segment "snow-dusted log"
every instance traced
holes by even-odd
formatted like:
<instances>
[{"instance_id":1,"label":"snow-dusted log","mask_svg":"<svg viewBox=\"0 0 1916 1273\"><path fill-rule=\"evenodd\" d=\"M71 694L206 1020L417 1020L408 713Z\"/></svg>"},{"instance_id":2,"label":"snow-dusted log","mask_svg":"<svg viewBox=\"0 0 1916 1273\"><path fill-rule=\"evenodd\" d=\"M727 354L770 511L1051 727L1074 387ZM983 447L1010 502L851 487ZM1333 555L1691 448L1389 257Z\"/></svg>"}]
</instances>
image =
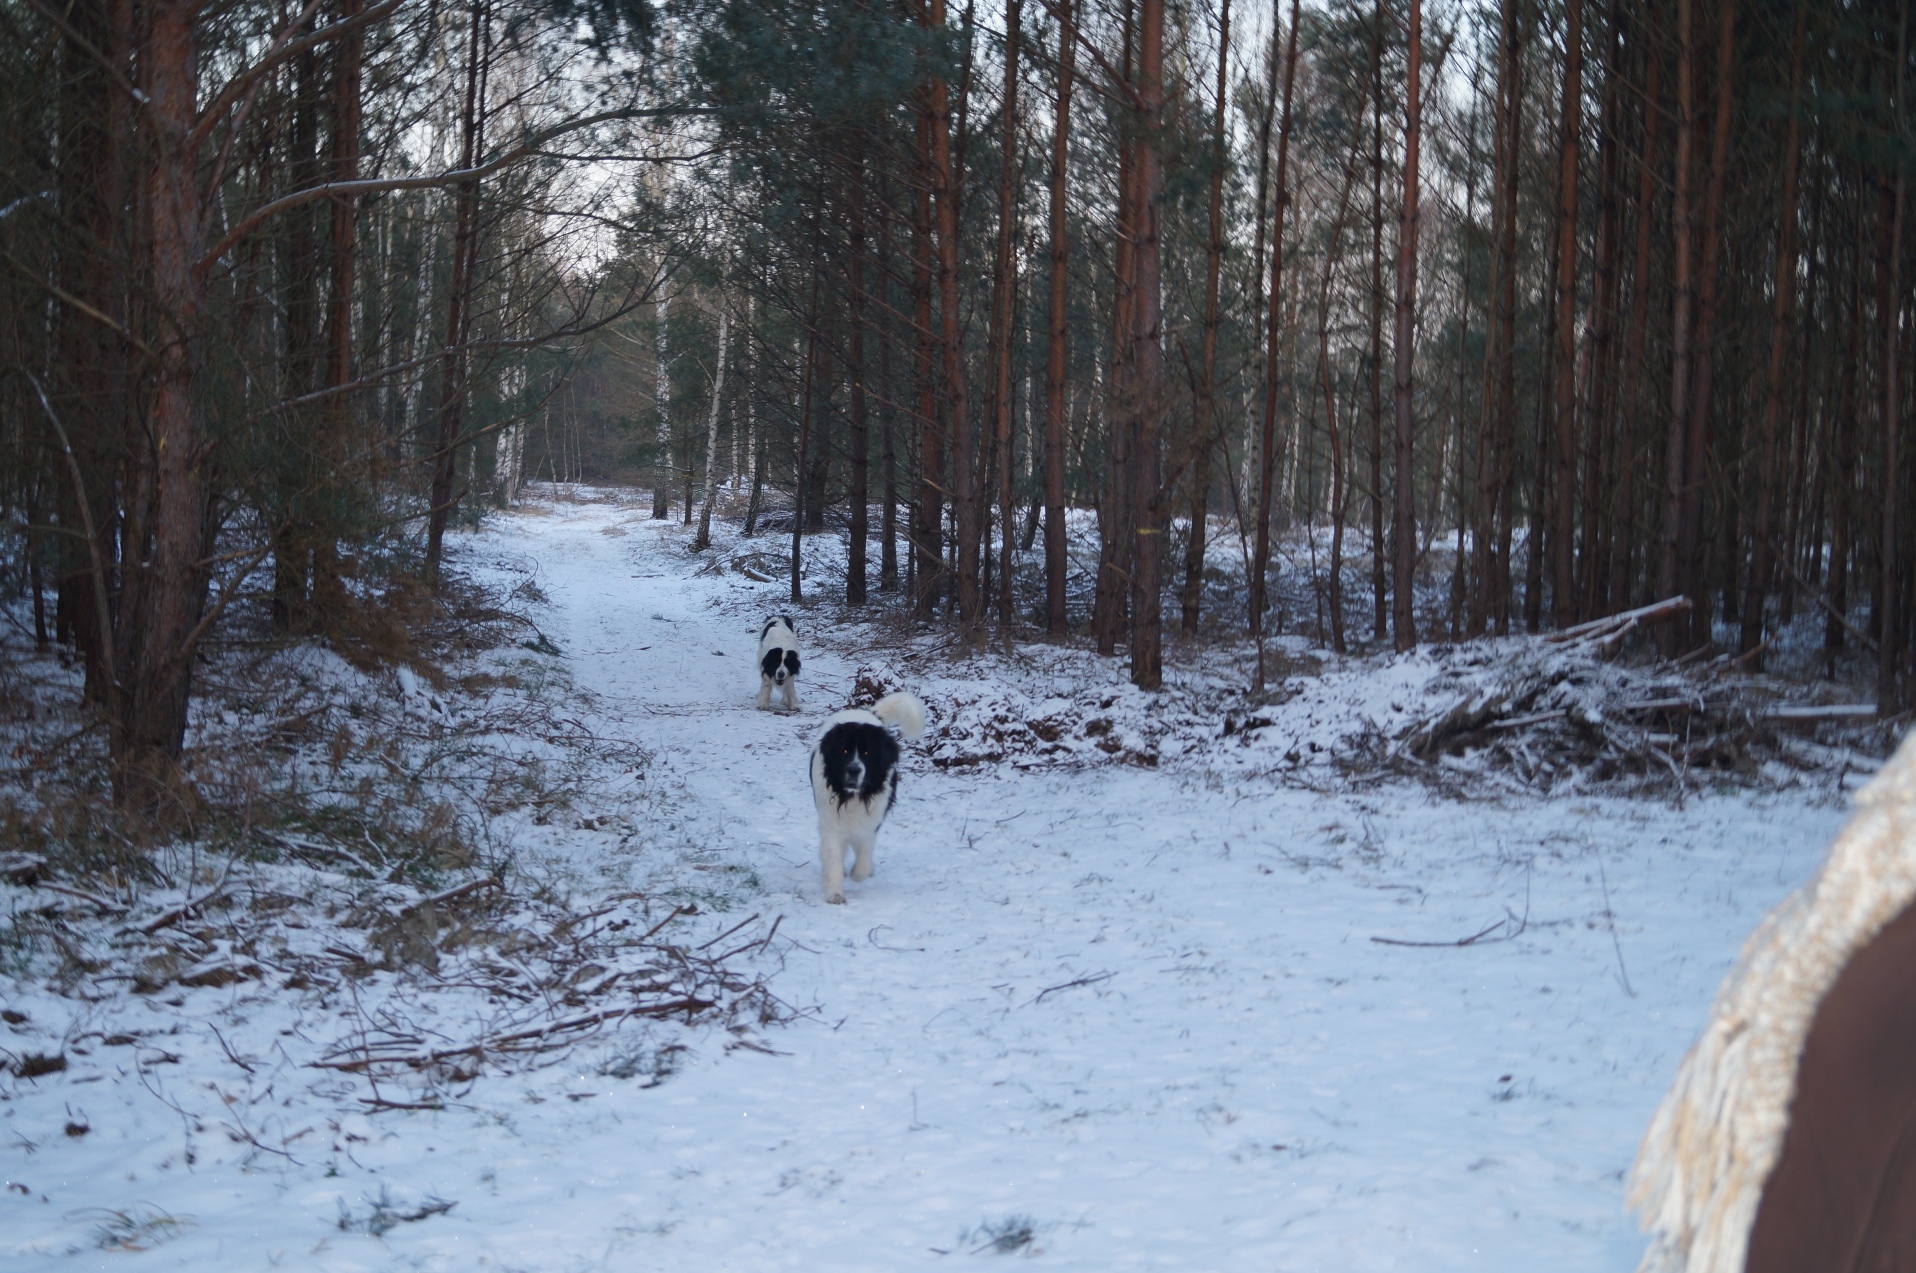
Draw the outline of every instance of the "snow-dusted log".
<instances>
[{"instance_id":1,"label":"snow-dusted log","mask_svg":"<svg viewBox=\"0 0 1916 1273\"><path fill-rule=\"evenodd\" d=\"M1784 705L1770 708L1765 714L1768 719L1783 721L1804 722L1863 719L1874 718L1879 711L1875 703L1858 704Z\"/></svg>"},{"instance_id":2,"label":"snow-dusted log","mask_svg":"<svg viewBox=\"0 0 1916 1273\"><path fill-rule=\"evenodd\" d=\"M1640 607L1565 628L1546 636L1544 640L1551 643L1594 641L1608 643L1645 624L1688 612L1693 604L1687 596L1678 595Z\"/></svg>"}]
</instances>

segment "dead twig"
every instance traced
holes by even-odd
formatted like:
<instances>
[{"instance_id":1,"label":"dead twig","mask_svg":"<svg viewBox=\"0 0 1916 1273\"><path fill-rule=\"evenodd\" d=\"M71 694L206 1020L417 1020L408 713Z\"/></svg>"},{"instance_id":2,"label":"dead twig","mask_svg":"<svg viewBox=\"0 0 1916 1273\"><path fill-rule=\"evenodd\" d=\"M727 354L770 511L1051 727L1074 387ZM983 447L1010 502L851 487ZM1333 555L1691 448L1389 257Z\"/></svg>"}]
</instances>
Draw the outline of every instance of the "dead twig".
<instances>
[{"instance_id":1,"label":"dead twig","mask_svg":"<svg viewBox=\"0 0 1916 1273\"><path fill-rule=\"evenodd\" d=\"M85 890L49 881L35 881L32 887L67 895L87 902L109 913L124 914L129 908Z\"/></svg>"},{"instance_id":2,"label":"dead twig","mask_svg":"<svg viewBox=\"0 0 1916 1273\"><path fill-rule=\"evenodd\" d=\"M1054 986L1049 987L1041 991L1023 1006L1030 1006L1039 1002L1049 994L1069 989L1101 983L1115 977L1115 971L1106 971L1100 973L1079 978Z\"/></svg>"},{"instance_id":3,"label":"dead twig","mask_svg":"<svg viewBox=\"0 0 1916 1273\"><path fill-rule=\"evenodd\" d=\"M398 913L400 918L405 918L427 907L440 905L485 889L502 887L502 883L497 877L489 876L470 881L419 900L405 907Z\"/></svg>"},{"instance_id":4,"label":"dead twig","mask_svg":"<svg viewBox=\"0 0 1916 1273\"><path fill-rule=\"evenodd\" d=\"M183 918L220 897L225 891L236 858L229 858L221 877L212 888L200 896L184 902L141 927L143 934L150 936Z\"/></svg>"},{"instance_id":5,"label":"dead twig","mask_svg":"<svg viewBox=\"0 0 1916 1273\"><path fill-rule=\"evenodd\" d=\"M1482 944L1491 944L1511 940L1527 929L1527 918L1519 919L1506 913L1506 917L1494 922L1468 937L1446 941L1419 941L1376 936L1369 938L1374 943L1402 947L1425 948L1459 948ZM1491 936L1500 929L1509 930L1497 936Z\"/></svg>"}]
</instances>

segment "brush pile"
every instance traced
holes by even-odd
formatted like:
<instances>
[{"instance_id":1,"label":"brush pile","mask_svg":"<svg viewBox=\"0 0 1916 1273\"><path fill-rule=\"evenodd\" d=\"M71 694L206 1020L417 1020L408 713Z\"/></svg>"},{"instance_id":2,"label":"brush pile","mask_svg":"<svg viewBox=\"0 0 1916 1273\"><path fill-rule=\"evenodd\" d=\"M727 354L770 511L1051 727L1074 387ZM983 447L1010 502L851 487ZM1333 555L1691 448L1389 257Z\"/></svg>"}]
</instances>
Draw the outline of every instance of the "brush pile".
<instances>
[{"instance_id":1,"label":"brush pile","mask_svg":"<svg viewBox=\"0 0 1916 1273\"><path fill-rule=\"evenodd\" d=\"M467 1084L488 1068L509 1072L547 1063L625 1023L655 1022L724 1027L733 1035L729 1047L763 1048L751 1031L790 1016L748 962L770 944L779 926L754 914L700 940L684 935L677 921L699 915L697 903L675 905L661 916L642 893L616 894L581 912L553 898L511 899L488 877L409 903L385 898L359 907L346 924L364 933L361 942L306 953L292 979L314 986L323 977L332 991L381 969L405 972L420 990L458 991L472 1009L458 1026L446 1020L443 1008L409 996L354 1015L352 1026L315 1065L368 1079L379 1104L381 1081L405 1084L409 1105L432 1101L443 1088Z\"/></svg>"},{"instance_id":2,"label":"brush pile","mask_svg":"<svg viewBox=\"0 0 1916 1273\"><path fill-rule=\"evenodd\" d=\"M96 1046L129 1047L141 1068L178 1059L180 1027L156 1035L152 1007L164 1003L178 1020L232 1020L220 1042L231 1062L250 1073L259 1066L246 1020L291 1012L289 1033L310 1041L298 1063L345 1080L334 1095L374 1108L434 1106L487 1071L510 1073L550 1064L614 1036L624 1054L648 1053L647 1074L685 1048L675 1040L690 1026L725 1031L726 1047L764 1049L756 1030L793 1015L770 993L759 965L779 926L758 916L707 920L696 902L667 903L634 891L602 897L587 910L527 881L486 874L430 893L405 883L358 878L310 864L320 846L284 838L279 862L237 859L187 870L195 887L151 889L136 898L92 892L45 878L30 854L8 854L0 897L16 924L63 957L49 983L70 1000L87 1003L88 1030L39 1040L29 1024L17 1025L0 1062L19 1074L28 1055L86 1055Z\"/></svg>"},{"instance_id":3,"label":"brush pile","mask_svg":"<svg viewBox=\"0 0 1916 1273\"><path fill-rule=\"evenodd\" d=\"M1839 790L1879 768L1899 731L1877 719L1874 703L1830 702L1815 687L1743 672L1731 656L1638 662L1618 657L1641 629L1689 609L1688 599L1678 597L1529 641L1459 645L1438 655L1443 670L1423 688L1423 698L1439 703L1385 734L1375 733L1345 760L1346 765L1415 774L1456 795L1482 788L1559 793L1582 789L1648 794L1678 794L1708 784L1779 787L1800 783Z\"/></svg>"}]
</instances>

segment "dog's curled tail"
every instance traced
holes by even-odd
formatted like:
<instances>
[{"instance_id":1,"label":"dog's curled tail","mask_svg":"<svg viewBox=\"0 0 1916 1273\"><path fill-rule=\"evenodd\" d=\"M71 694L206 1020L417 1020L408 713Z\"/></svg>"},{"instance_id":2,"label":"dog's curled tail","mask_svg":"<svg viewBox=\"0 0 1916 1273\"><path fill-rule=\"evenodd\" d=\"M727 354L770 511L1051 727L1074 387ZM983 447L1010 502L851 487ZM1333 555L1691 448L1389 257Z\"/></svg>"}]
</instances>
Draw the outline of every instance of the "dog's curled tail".
<instances>
[{"instance_id":1,"label":"dog's curled tail","mask_svg":"<svg viewBox=\"0 0 1916 1273\"><path fill-rule=\"evenodd\" d=\"M888 695L878 701L872 710L882 722L899 730L907 740L917 739L925 730L925 709L921 701L909 692L898 691Z\"/></svg>"}]
</instances>

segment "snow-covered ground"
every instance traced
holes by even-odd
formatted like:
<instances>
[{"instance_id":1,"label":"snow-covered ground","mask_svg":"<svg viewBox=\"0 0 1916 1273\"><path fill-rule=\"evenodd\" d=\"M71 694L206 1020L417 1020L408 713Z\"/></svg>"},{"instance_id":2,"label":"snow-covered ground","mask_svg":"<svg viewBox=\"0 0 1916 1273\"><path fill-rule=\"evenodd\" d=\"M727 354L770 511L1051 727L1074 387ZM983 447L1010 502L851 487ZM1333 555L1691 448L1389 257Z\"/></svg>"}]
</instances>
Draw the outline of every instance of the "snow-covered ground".
<instances>
[{"instance_id":1,"label":"snow-covered ground","mask_svg":"<svg viewBox=\"0 0 1916 1273\"><path fill-rule=\"evenodd\" d=\"M192 991L178 1011L181 1064L142 1064L138 1048L91 1047L62 1072L8 1080L0 1110L0 1260L9 1270L102 1267L389 1269L903 1270L1010 1254L1069 1269L1628 1270L1644 1245L1623 1209L1622 1178L1643 1127L1745 933L1814 866L1843 812L1804 794L1697 794L1681 806L1585 798L1447 804L1409 783L1360 788L1241 762L1244 747L1144 758L1127 743L1066 764L978 760L946 739L908 750L901 802L879 839L876 874L841 907L821 903L805 753L824 716L853 696L859 667L917 676L935 715L996 676L1066 725L1102 677L1125 734L1123 669L1080 650L1043 649L940 670L898 625L837 623L829 606L797 613L806 656L799 717L754 711L756 632L786 587L712 569L636 499L534 502L461 543L460 560L475 572L535 574L549 602L538 618L577 687L593 694L593 732L650 751L639 837L520 824L518 869L566 877L583 893L634 888L699 897L719 918L783 917L761 969L800 1018L741 1049L715 1028L668 1064L616 1064L643 1036L613 1034L551 1068L479 1079L443 1109L357 1113L294 1046L320 1014L295 993L253 980ZM2 981L0 998L55 1035L89 1005ZM278 1154L221 1134L222 1120L284 1128ZM1315 728L1337 737L1336 702L1302 679Z\"/></svg>"}]
</instances>

